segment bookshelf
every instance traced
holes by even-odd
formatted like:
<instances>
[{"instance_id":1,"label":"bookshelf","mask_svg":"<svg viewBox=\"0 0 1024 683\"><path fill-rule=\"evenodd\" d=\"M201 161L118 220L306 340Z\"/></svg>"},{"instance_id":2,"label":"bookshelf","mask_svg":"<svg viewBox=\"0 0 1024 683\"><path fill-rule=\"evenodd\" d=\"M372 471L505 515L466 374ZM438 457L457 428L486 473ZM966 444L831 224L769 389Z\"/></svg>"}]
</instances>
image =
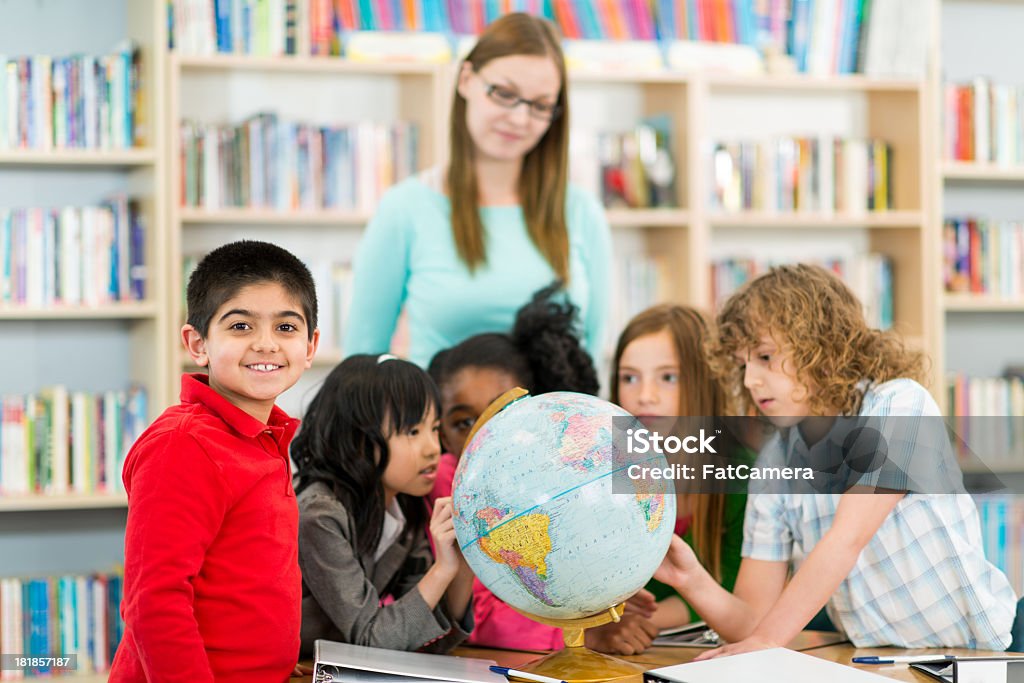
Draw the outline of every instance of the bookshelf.
<instances>
[{"instance_id":1,"label":"bookshelf","mask_svg":"<svg viewBox=\"0 0 1024 683\"><path fill-rule=\"evenodd\" d=\"M170 125L168 148L170 179L179 178L185 170L178 151L183 143L178 121L191 120L220 125L234 125L259 112L275 112L281 120L326 125L357 124L363 121L413 121L417 127L416 153L420 170L437 164L445 156L446 112L449 105L449 66L414 63L389 64L355 63L338 58L262 57L243 55L192 56L170 52L168 56L167 112ZM372 217L372 207L281 209L266 207L184 206L178 184L172 182L168 188L171 276L169 305L165 313L174 329L184 320L183 297L185 273L180 265L185 256L197 257L224 243L241 238L265 239L289 248L318 272L316 265L350 263L363 229ZM322 344L312 369L278 402L287 412L301 413L318 383L343 357L336 344ZM168 364L181 371L196 370L176 346Z\"/></svg>"},{"instance_id":2,"label":"bookshelf","mask_svg":"<svg viewBox=\"0 0 1024 683\"><path fill-rule=\"evenodd\" d=\"M993 225L1024 220L1024 203L1019 196L1024 180L1024 166L1013 161L958 161L947 158L943 135L948 135L943 87L947 83L966 84L981 76L995 84L1024 85L1024 70L1020 67L1024 52L1012 26L1024 21L1024 3L1014 0L938 0L941 7L940 38L932 74L936 95L937 166L933 176L936 234L941 236L946 218L989 220ZM1001 431L1019 424L1021 414L996 398L1013 392L1008 383L991 379L1002 375L1007 366L1024 364L1024 297L972 292L943 292L936 336L939 350L936 360L943 383L954 374L967 379L971 418L981 415L981 429L987 433ZM1024 565L1021 552L1024 523L1021 492L1024 481L1024 465L1019 442L1013 452L985 446L985 433L970 440L991 470L1012 493L978 496L986 555L1006 572L1018 594L1024 587ZM936 289L943 290L944 247L939 243L934 260L940 270L936 277ZM963 413L946 400L943 407L950 413ZM1001 415L1014 415L1013 421L997 419Z\"/></svg>"},{"instance_id":3,"label":"bookshelf","mask_svg":"<svg viewBox=\"0 0 1024 683\"><path fill-rule=\"evenodd\" d=\"M0 381L0 396L26 396L56 385L96 394L141 385L149 398L149 416L166 404L171 373L166 367L170 346L166 299L166 153L160 142L165 136L162 102L166 21L161 3L112 0L81 3L76 0L50 0L34 3L0 3L0 42L5 58L28 56L110 55L127 39L139 48L139 79L145 95L139 102L138 135L134 146L124 148L0 149L0 207L16 209L94 207L113 196L125 196L134 201L144 228L144 298L91 305L31 306L6 303L0 305L0 352L9 361ZM128 506L124 494L95 492L52 495L0 494L0 577L50 577L111 572L123 563L123 538ZM82 674L67 678L85 683L106 680L106 674Z\"/></svg>"},{"instance_id":4,"label":"bookshelf","mask_svg":"<svg viewBox=\"0 0 1024 683\"><path fill-rule=\"evenodd\" d=\"M987 162L946 161L942 163L941 170L944 180L948 182L963 181L991 182L996 183L1024 183L1024 166L1017 165L1005 166Z\"/></svg>"},{"instance_id":5,"label":"bookshelf","mask_svg":"<svg viewBox=\"0 0 1024 683\"><path fill-rule=\"evenodd\" d=\"M1024 202L1019 199L1024 177L1024 165L1012 162L980 161L959 161L945 158L942 136L948 134L945 128L942 89L945 83L968 83L980 76L999 84L1024 85L1024 74L1019 65L1024 53L1008 23L1024 21L1024 3L993 0L940 0L941 12L940 41L932 76L937 93L936 111L939 154L934 183L936 202L936 233L941 235L943 219L947 217L976 217L996 222L1024 220ZM1024 354L1018 352L1024 342L1024 297L1001 296L997 293L947 293L942 296L940 326L936 336L942 348L936 360L942 367L943 382L947 372L962 372L972 376L993 377L1002 374L1005 365L1024 363ZM944 254L940 253L934 258L942 269ZM937 281L939 289L943 287L941 274Z\"/></svg>"},{"instance_id":6,"label":"bookshelf","mask_svg":"<svg viewBox=\"0 0 1024 683\"><path fill-rule=\"evenodd\" d=\"M126 168L151 166L156 163L157 156L153 149L144 148L140 149L106 150L52 150L48 151L34 150L0 150L0 167L33 166L55 168L63 167L78 168L88 167L101 168Z\"/></svg>"},{"instance_id":7,"label":"bookshelf","mask_svg":"<svg viewBox=\"0 0 1024 683\"><path fill-rule=\"evenodd\" d=\"M799 74L765 77L618 70L611 72L578 71L569 73L573 133L626 130L648 115L666 115L672 126L671 152L676 166L674 208L608 209L616 255L653 260L660 275L655 298L711 307L710 260L738 243L798 245L793 253L802 254L806 242L822 242L820 249L885 254L895 265L895 327L915 346L932 355L937 351L936 329L942 298L932 285L932 220L926 169L933 167L928 82L849 75L825 77ZM368 63L321 57L169 54L168 61L169 178L179 178L180 118L234 123L262 109L274 109L284 117L352 122L368 115L383 120L414 119L420 127L420 168L444 162L453 73L451 66L413 63ZM797 135L818 130L825 119L835 136L883 138L894 148L893 207L881 212L719 212L709 205L707 144L718 136L735 136L747 130L751 106L769 110L756 135ZM258 208L203 208L182 206L175 181L170 186L169 252L174 263L240 236L274 239L300 254L311 245L349 259L373 210L279 210ZM172 328L181 320L182 271L174 266L170 278ZM324 90L351 88L352 95L332 109ZM273 102L259 100L261 87L279 94ZM612 339L629 315L612 320ZM284 401L285 408L301 410L302 398ZM791 116L794 102L807 107L807 113ZM291 392L308 398L309 382ZM325 349L333 360L340 352Z\"/></svg>"}]
</instances>

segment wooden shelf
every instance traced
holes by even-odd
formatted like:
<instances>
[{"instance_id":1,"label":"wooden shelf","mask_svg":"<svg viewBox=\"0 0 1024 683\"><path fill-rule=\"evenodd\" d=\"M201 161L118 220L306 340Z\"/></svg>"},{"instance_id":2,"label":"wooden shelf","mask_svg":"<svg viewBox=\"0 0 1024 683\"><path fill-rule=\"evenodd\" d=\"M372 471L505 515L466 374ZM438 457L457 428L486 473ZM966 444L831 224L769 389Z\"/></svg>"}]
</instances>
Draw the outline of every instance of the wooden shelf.
<instances>
[{"instance_id":1,"label":"wooden shelf","mask_svg":"<svg viewBox=\"0 0 1024 683\"><path fill-rule=\"evenodd\" d=\"M241 71L264 72L344 74L363 75L416 75L429 76L434 74L441 68L449 68L449 64L442 64L415 62L360 62L337 57L309 57L287 56L272 57L225 54L202 56L171 54L171 64L185 71Z\"/></svg>"},{"instance_id":2,"label":"wooden shelf","mask_svg":"<svg viewBox=\"0 0 1024 683\"><path fill-rule=\"evenodd\" d=\"M156 317L159 313L158 308L154 303L146 302L129 302L90 307L86 306L68 307L35 308L11 306L0 306L0 320L56 320L123 319L142 319Z\"/></svg>"},{"instance_id":3,"label":"wooden shelf","mask_svg":"<svg viewBox=\"0 0 1024 683\"><path fill-rule=\"evenodd\" d=\"M944 298L944 307L947 312L1001 312L1020 313L1024 312L1024 299L1007 299L986 295L958 294L946 294Z\"/></svg>"},{"instance_id":4,"label":"wooden shelf","mask_svg":"<svg viewBox=\"0 0 1024 683\"><path fill-rule=\"evenodd\" d=\"M689 221L689 215L687 211L681 209L665 208L654 208L650 209L606 209L605 213L610 225L614 228L657 227L685 227Z\"/></svg>"},{"instance_id":5,"label":"wooden shelf","mask_svg":"<svg viewBox=\"0 0 1024 683\"><path fill-rule=\"evenodd\" d=\"M692 78L687 74L666 70L657 71L645 70L597 71L582 68L568 70L568 79L571 84L601 84L618 83L651 84L687 84Z\"/></svg>"},{"instance_id":6,"label":"wooden shelf","mask_svg":"<svg viewBox=\"0 0 1024 683\"><path fill-rule=\"evenodd\" d=\"M946 161L942 165L942 175L947 180L961 180L1007 182L1024 182L1024 165L1002 166L990 163Z\"/></svg>"},{"instance_id":7,"label":"wooden shelf","mask_svg":"<svg viewBox=\"0 0 1024 683\"><path fill-rule=\"evenodd\" d=\"M94 509L112 509L123 508L127 506L127 497L123 494L68 494L64 495L35 495L13 496L0 496L0 511L4 512L25 511L63 510Z\"/></svg>"},{"instance_id":8,"label":"wooden shelf","mask_svg":"<svg viewBox=\"0 0 1024 683\"><path fill-rule=\"evenodd\" d=\"M138 148L137 149L107 150L78 150L72 149L50 150L0 150L0 165L27 166L81 167L86 166L114 168L153 165L156 159L155 153L152 149Z\"/></svg>"},{"instance_id":9,"label":"wooden shelf","mask_svg":"<svg viewBox=\"0 0 1024 683\"><path fill-rule=\"evenodd\" d=\"M708 221L712 227L747 227L824 229L837 228L897 228L922 227L924 218L920 212L910 211L869 212L861 214L830 214L820 213L747 211L732 213L712 213Z\"/></svg>"},{"instance_id":10,"label":"wooden shelf","mask_svg":"<svg viewBox=\"0 0 1024 683\"><path fill-rule=\"evenodd\" d=\"M787 75L735 75L722 74L705 76L705 80L712 89L735 90L817 91L826 92L871 92L876 91L918 93L923 85L918 81L899 79L872 78L859 75L850 75L819 77L799 74Z\"/></svg>"},{"instance_id":11,"label":"wooden shelf","mask_svg":"<svg viewBox=\"0 0 1024 683\"><path fill-rule=\"evenodd\" d=\"M182 224L203 225L220 224L239 225L300 226L304 227L357 225L362 226L369 222L373 214L369 212L352 210L298 210L282 211L266 208L233 208L207 209L195 207L183 207L178 210Z\"/></svg>"}]
</instances>

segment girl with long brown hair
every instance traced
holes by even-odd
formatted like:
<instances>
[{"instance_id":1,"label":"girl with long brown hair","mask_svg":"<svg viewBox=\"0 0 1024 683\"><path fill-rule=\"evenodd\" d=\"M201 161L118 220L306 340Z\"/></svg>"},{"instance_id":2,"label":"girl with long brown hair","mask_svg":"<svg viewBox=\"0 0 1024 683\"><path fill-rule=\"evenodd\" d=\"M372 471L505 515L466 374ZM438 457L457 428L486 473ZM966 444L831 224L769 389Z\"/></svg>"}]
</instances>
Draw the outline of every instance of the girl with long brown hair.
<instances>
[{"instance_id":1,"label":"girl with long brown hair","mask_svg":"<svg viewBox=\"0 0 1024 683\"><path fill-rule=\"evenodd\" d=\"M439 351L478 333L510 330L516 311L530 299L532 293L556 278L566 282L566 298L580 310L583 346L597 358L606 319L610 262L610 233L602 208L594 198L567 183L568 101L565 64L556 30L549 21L526 14L513 12L488 26L459 68L451 113L449 162L446 168L435 168L401 182L384 195L356 255L352 305L344 346L346 353L386 352L402 307L409 317L409 358L423 367Z\"/></svg>"},{"instance_id":2,"label":"girl with long brown hair","mask_svg":"<svg viewBox=\"0 0 1024 683\"><path fill-rule=\"evenodd\" d=\"M620 335L613 361L611 383L611 399L657 431L667 434L678 422L672 418L689 417L710 419L728 414L726 393L711 371L705 358L704 346L709 341L709 325L697 309L673 304L661 304L645 310L634 317ZM701 562L722 586L730 591L735 582L740 562L746 495L742 493L708 492L679 492L676 502L677 516L676 531L693 548ZM651 619L662 628L688 623L698 618L674 589L653 581L647 586L659 603ZM754 454L733 441L726 457L735 462L753 462Z\"/></svg>"}]
</instances>

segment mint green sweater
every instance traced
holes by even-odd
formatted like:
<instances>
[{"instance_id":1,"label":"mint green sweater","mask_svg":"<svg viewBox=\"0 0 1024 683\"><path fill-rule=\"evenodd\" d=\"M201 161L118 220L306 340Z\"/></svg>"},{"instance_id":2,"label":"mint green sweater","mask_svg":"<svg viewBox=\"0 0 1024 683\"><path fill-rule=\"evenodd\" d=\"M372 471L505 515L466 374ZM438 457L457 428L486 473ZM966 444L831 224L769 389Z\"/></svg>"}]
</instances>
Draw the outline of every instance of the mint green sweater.
<instances>
[{"instance_id":1,"label":"mint green sweater","mask_svg":"<svg viewBox=\"0 0 1024 683\"><path fill-rule=\"evenodd\" d=\"M387 352L401 308L406 307L409 326L409 358L424 367L435 353L478 333L510 331L517 310L530 300L531 294L555 280L555 273L530 239L519 205L480 208L486 243L487 262L472 273L458 257L451 229L449 199L417 175L396 185L385 194L362 239L354 264L353 296L343 344L344 354ZM596 362L600 362L608 311L611 260L610 231L602 208L594 198L572 185L567 190L566 213L570 247L570 270L569 299L580 308L581 338Z\"/></svg>"}]
</instances>

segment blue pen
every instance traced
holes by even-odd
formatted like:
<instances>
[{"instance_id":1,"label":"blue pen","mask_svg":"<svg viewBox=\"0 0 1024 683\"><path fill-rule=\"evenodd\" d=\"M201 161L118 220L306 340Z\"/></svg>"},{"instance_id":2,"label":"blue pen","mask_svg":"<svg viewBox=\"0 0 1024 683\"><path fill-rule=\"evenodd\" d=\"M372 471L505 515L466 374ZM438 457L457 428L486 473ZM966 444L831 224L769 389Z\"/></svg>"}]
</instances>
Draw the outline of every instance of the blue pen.
<instances>
[{"instance_id":1,"label":"blue pen","mask_svg":"<svg viewBox=\"0 0 1024 683\"><path fill-rule=\"evenodd\" d=\"M875 656L853 657L851 661L857 664L883 664L906 663L951 660L955 659L955 655L919 655L915 656Z\"/></svg>"},{"instance_id":2,"label":"blue pen","mask_svg":"<svg viewBox=\"0 0 1024 683\"><path fill-rule=\"evenodd\" d=\"M500 674L508 677L520 679L528 681L535 681L538 683L566 683L565 681L551 677L529 673L501 666L492 665L489 667L492 672Z\"/></svg>"}]
</instances>

